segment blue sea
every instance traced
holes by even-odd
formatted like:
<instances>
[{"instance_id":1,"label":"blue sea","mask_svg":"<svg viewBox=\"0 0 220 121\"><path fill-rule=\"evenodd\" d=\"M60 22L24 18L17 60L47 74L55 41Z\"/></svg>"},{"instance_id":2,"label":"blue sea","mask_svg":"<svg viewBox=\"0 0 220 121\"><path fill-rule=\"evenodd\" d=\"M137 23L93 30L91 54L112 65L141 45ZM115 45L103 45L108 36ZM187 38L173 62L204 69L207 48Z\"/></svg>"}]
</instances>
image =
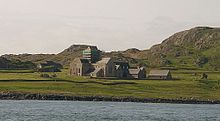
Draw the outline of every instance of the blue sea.
<instances>
[{"instance_id":1,"label":"blue sea","mask_svg":"<svg viewBox=\"0 0 220 121\"><path fill-rule=\"evenodd\" d=\"M97 102L75 101L46 101L26 100L18 101L4 100L0 100L0 120L3 121L220 121L220 105L212 105L204 104L206 105L190 104L162 104L140 103L116 102Z\"/></svg>"}]
</instances>

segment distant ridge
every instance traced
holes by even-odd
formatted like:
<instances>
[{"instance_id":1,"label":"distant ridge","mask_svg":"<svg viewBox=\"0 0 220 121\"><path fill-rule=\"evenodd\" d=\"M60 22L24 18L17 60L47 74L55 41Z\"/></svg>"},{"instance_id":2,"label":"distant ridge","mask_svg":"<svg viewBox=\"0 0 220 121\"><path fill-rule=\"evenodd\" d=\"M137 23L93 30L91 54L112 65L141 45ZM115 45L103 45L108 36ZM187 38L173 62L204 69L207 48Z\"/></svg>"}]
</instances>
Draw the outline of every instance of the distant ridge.
<instances>
[{"instance_id":1,"label":"distant ridge","mask_svg":"<svg viewBox=\"0 0 220 121\"><path fill-rule=\"evenodd\" d=\"M44 62L50 60L50 61L54 61L61 64L65 66L68 66L69 64L74 58L82 56L81 53L82 55L82 50L86 49L87 48L92 45L73 45L63 51L57 54L25 54L13 55L14 54L5 55L1 56L4 57L10 60L16 59L24 61L31 61L35 63L39 63Z\"/></svg>"},{"instance_id":2,"label":"distant ridge","mask_svg":"<svg viewBox=\"0 0 220 121\"><path fill-rule=\"evenodd\" d=\"M213 70L217 70L220 69L220 28L202 27L196 27L191 29L176 33L170 37L166 39L160 44L152 46L149 50L139 50L135 48L132 48L125 51L102 52L102 56L115 57L119 57L128 60L131 64L138 65L142 64L146 65L150 67L159 67L190 68L201 68ZM2 57L9 59L18 59L24 61L31 61L37 63L45 61L50 60L60 63L68 68L69 63L75 58L81 56L81 51L92 45L73 45L58 54L31 54L9 55L3 55Z\"/></svg>"}]
</instances>

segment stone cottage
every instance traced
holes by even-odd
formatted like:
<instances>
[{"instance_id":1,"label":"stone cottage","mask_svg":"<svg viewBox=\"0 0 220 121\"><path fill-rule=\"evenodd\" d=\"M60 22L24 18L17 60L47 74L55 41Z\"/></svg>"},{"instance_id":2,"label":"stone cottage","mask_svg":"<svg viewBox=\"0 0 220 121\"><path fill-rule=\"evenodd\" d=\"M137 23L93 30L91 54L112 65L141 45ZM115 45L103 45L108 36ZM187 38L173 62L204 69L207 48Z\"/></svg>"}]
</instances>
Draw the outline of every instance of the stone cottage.
<instances>
[{"instance_id":1,"label":"stone cottage","mask_svg":"<svg viewBox=\"0 0 220 121\"><path fill-rule=\"evenodd\" d=\"M146 77L146 72L145 68L141 67L142 68L133 69L129 69L129 78L134 79L145 79Z\"/></svg>"},{"instance_id":2,"label":"stone cottage","mask_svg":"<svg viewBox=\"0 0 220 121\"><path fill-rule=\"evenodd\" d=\"M171 80L172 78L172 76L170 70L151 70L148 76L148 79L159 80Z\"/></svg>"}]
</instances>

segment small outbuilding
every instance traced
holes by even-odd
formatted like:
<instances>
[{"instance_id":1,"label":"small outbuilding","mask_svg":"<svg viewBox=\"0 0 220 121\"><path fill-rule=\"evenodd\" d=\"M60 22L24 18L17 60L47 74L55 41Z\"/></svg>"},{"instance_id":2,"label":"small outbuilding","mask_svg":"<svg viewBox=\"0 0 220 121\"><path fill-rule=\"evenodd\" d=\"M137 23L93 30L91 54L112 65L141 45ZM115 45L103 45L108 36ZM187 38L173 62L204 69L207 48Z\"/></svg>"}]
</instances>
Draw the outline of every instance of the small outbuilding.
<instances>
[{"instance_id":1,"label":"small outbuilding","mask_svg":"<svg viewBox=\"0 0 220 121\"><path fill-rule=\"evenodd\" d=\"M151 70L148 76L148 79L159 80L171 80L172 78L172 76L170 70Z\"/></svg>"},{"instance_id":2,"label":"small outbuilding","mask_svg":"<svg viewBox=\"0 0 220 121\"><path fill-rule=\"evenodd\" d=\"M133 69L129 69L129 78L134 79L145 79L146 77L146 72L145 68L141 67L142 68Z\"/></svg>"}]
</instances>

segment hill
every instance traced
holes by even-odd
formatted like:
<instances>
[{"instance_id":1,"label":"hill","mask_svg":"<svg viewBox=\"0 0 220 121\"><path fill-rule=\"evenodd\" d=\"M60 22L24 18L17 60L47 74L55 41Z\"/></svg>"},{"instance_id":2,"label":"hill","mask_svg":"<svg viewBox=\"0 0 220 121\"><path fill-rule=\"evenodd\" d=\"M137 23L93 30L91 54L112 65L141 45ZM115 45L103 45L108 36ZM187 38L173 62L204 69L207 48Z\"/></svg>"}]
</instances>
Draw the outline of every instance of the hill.
<instances>
[{"instance_id":1,"label":"hill","mask_svg":"<svg viewBox=\"0 0 220 121\"><path fill-rule=\"evenodd\" d=\"M154 66L166 66L182 68L202 68L213 69L215 70L220 68L220 54L218 50L220 50L220 28L201 27L197 27L195 28L177 33L163 41L162 43L154 46L148 50L144 50L145 56L139 57L147 61L149 65Z\"/></svg>"},{"instance_id":2,"label":"hill","mask_svg":"<svg viewBox=\"0 0 220 121\"><path fill-rule=\"evenodd\" d=\"M181 68L186 68L191 69L196 68L200 68L212 70L216 70L220 69L220 52L219 54L220 46L220 28L200 27L196 27L189 30L182 31L177 33L166 39L160 44L154 46L147 50L139 50L135 48L129 49L124 51L102 52L102 57L119 57L129 61L131 65L146 65L150 67L158 67ZM82 56L82 50L86 49L89 45L73 45L60 53L56 54L29 54L9 55L5 55L1 56L11 60L17 59L24 61L31 61L35 63L43 62L48 61L54 61L60 63L68 68L70 62L75 58Z\"/></svg>"},{"instance_id":3,"label":"hill","mask_svg":"<svg viewBox=\"0 0 220 121\"><path fill-rule=\"evenodd\" d=\"M67 67L73 59L77 57L81 57L83 55L81 55L83 50L87 48L90 45L73 45L71 46L60 53L56 54L27 54L11 55L13 54L5 55L1 56L10 60L16 60L14 59L18 60L27 61L32 61L34 63L39 63L49 61L53 61L61 64Z\"/></svg>"},{"instance_id":4,"label":"hill","mask_svg":"<svg viewBox=\"0 0 220 121\"><path fill-rule=\"evenodd\" d=\"M82 57L82 51L92 45L73 45L63 51L57 54L23 54L15 55L11 54L7 55L3 55L2 57L6 58L9 60L15 60L30 61L34 63L39 63L49 61L53 61L61 64L65 67L69 67L70 62L74 60L74 59L78 57ZM138 60L137 58L135 59L131 56L133 56L139 52L141 51L137 49L130 49L126 51L111 52L105 53L107 52L101 52L103 51L99 50L101 54L101 56L106 57L112 57L121 58L131 63L131 65L134 64L134 65L138 64ZM124 54L125 53L127 54Z\"/></svg>"}]
</instances>

